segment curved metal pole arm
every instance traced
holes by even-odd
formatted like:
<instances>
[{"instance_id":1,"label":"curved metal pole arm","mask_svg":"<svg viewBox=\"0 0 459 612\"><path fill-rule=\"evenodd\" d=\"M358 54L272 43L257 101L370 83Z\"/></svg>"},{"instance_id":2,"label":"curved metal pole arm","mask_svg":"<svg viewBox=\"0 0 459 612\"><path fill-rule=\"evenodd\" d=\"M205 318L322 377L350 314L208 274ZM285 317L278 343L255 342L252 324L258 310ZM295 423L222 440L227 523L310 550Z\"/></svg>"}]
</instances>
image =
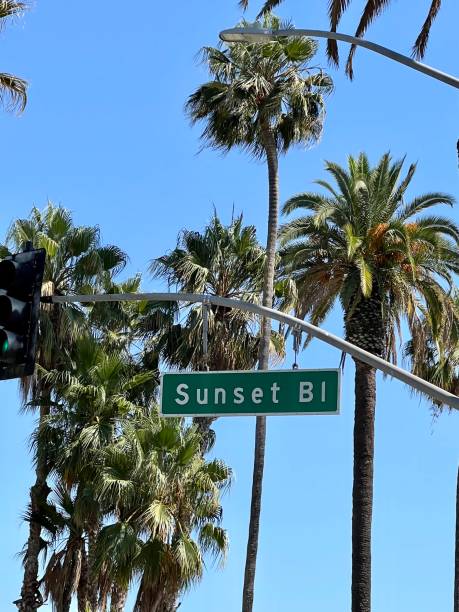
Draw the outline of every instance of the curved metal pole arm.
<instances>
[{"instance_id":1,"label":"curved metal pole arm","mask_svg":"<svg viewBox=\"0 0 459 612\"><path fill-rule=\"evenodd\" d=\"M459 88L459 78L441 71L437 69L416 61L411 58L380 45L361 38L345 34L327 31L308 29L295 29L297 28L275 30L260 28L234 28L221 31L219 37L226 42L256 42L281 37L299 37L303 36L325 38L345 42L366 48L372 51L445 83L455 88Z\"/></svg>"},{"instance_id":2,"label":"curved metal pole arm","mask_svg":"<svg viewBox=\"0 0 459 612\"><path fill-rule=\"evenodd\" d=\"M204 294L172 293L144 293L142 294L119 294L85 295L52 296L42 298L42 302L61 303L82 303L134 301L169 302L200 303L209 303L219 306L234 308L279 321L300 329L328 344L409 385L413 388L453 408L459 409L459 397L452 394L399 367L356 346L337 336L307 322L282 312L245 301Z\"/></svg>"}]
</instances>

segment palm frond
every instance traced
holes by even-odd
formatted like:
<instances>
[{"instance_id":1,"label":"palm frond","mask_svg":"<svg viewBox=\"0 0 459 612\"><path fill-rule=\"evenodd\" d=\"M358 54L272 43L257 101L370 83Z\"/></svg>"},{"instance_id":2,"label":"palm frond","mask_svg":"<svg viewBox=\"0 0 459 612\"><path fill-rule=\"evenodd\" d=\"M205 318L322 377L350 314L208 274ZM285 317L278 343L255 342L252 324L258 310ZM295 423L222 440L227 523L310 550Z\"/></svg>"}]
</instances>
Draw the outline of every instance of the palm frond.
<instances>
[{"instance_id":1,"label":"palm frond","mask_svg":"<svg viewBox=\"0 0 459 612\"><path fill-rule=\"evenodd\" d=\"M27 3L16 0L0 0L0 22L7 19L7 18L16 16L22 14L28 7Z\"/></svg>"},{"instance_id":2,"label":"palm frond","mask_svg":"<svg viewBox=\"0 0 459 612\"><path fill-rule=\"evenodd\" d=\"M24 79L7 73L0 73L0 101L8 111L17 111L19 114L23 112L27 103L27 90L28 84Z\"/></svg>"},{"instance_id":3,"label":"palm frond","mask_svg":"<svg viewBox=\"0 0 459 612\"><path fill-rule=\"evenodd\" d=\"M330 29L332 32L336 32L342 16L349 5L351 0L329 0L329 5L328 12L330 24ZM330 39L327 42L327 54L330 60L337 65L339 64L339 55L337 41Z\"/></svg>"},{"instance_id":4,"label":"palm frond","mask_svg":"<svg viewBox=\"0 0 459 612\"><path fill-rule=\"evenodd\" d=\"M419 60L424 57L427 46L431 28L434 21L437 16L442 4L441 0L432 0L426 19L418 36L414 44L412 52L413 57Z\"/></svg>"},{"instance_id":5,"label":"palm frond","mask_svg":"<svg viewBox=\"0 0 459 612\"><path fill-rule=\"evenodd\" d=\"M442 193L430 193L419 196L409 203L404 206L397 214L397 220L405 221L422 211L438 204L446 204L453 207L455 201L454 197L448 194Z\"/></svg>"},{"instance_id":6,"label":"palm frond","mask_svg":"<svg viewBox=\"0 0 459 612\"><path fill-rule=\"evenodd\" d=\"M366 31L371 24L388 6L392 0L368 0L364 8L354 36L359 38L363 37ZM356 49L356 45L351 45L346 65L346 73L352 81L353 75L353 59Z\"/></svg>"}]
</instances>

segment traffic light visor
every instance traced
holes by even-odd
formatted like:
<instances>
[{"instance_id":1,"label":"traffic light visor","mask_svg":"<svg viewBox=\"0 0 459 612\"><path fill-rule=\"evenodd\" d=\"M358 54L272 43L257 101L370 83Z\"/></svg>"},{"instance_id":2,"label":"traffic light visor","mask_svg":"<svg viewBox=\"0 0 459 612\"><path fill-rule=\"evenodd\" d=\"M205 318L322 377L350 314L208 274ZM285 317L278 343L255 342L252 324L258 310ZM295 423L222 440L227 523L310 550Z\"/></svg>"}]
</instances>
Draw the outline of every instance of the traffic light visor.
<instances>
[{"instance_id":1,"label":"traffic light visor","mask_svg":"<svg viewBox=\"0 0 459 612\"><path fill-rule=\"evenodd\" d=\"M16 273L16 267L13 261L9 260L0 261L0 288L6 289L12 284L15 279Z\"/></svg>"}]
</instances>

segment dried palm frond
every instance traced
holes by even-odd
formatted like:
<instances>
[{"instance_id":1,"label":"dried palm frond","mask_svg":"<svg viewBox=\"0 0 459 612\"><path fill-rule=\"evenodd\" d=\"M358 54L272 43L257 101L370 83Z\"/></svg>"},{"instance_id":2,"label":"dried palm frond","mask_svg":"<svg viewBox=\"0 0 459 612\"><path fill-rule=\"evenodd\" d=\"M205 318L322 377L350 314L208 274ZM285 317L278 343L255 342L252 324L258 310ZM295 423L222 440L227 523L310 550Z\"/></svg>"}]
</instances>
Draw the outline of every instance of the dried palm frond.
<instances>
[{"instance_id":1,"label":"dried palm frond","mask_svg":"<svg viewBox=\"0 0 459 612\"><path fill-rule=\"evenodd\" d=\"M24 110L27 102L27 82L19 77L6 73L0 73L0 102L5 106L7 110L12 111L16 110L21 114Z\"/></svg>"}]
</instances>

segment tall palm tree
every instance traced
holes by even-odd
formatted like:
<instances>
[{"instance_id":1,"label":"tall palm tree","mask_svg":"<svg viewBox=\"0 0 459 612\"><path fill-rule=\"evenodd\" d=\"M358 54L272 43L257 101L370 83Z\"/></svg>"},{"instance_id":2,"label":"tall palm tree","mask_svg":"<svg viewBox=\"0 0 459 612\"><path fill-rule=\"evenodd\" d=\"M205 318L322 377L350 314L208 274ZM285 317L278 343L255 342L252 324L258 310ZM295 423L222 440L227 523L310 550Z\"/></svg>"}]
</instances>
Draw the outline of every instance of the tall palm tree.
<instances>
[{"instance_id":1,"label":"tall palm tree","mask_svg":"<svg viewBox=\"0 0 459 612\"><path fill-rule=\"evenodd\" d=\"M186 108L193 122L205 121L202 140L213 148L226 151L238 146L254 157L267 161L269 187L268 226L262 302L264 306L272 307L276 257L279 193L278 158L280 153L286 153L292 145L316 142L321 135L324 113L324 95L332 90L332 80L321 71L311 67L310 62L316 53L316 44L308 38L284 38L271 43L230 44L225 49L204 48L203 52L212 80L198 88L189 98ZM256 419L255 450L250 520L243 596L242 612L251 612L253 605L253 595L258 539L266 433L266 418L262 416ZM268 369L271 325L270 319L263 319L259 354L259 369ZM281 24L277 18L267 15L262 25L266 27L279 28Z\"/></svg>"},{"instance_id":2,"label":"tall palm tree","mask_svg":"<svg viewBox=\"0 0 459 612\"><path fill-rule=\"evenodd\" d=\"M442 0L430 0L430 5L425 20L413 46L412 53L416 59L423 59L427 48L431 28L441 8ZM361 16L355 34L356 37L363 37L371 23L383 13L391 4L391 0L368 0L363 8ZM335 33L343 15L350 5L352 0L328 0L328 11L331 31ZM327 40L327 49L330 59L337 64L339 63L339 58L337 41L331 40ZM264 4L259 16L266 14L282 3L285 0L265 0ZM356 47L352 45L348 57L346 68L347 73L352 79L353 75L352 62ZM240 0L239 4L245 9L249 5L249 0Z\"/></svg>"},{"instance_id":3,"label":"tall palm tree","mask_svg":"<svg viewBox=\"0 0 459 612\"><path fill-rule=\"evenodd\" d=\"M34 206L28 218L15 220L6 237L6 245L0 246L0 256L4 257L12 252L20 250L24 242L30 241L35 248L46 248L47 255L42 290L43 295L60 295L97 291L106 278L115 274L124 267L127 257L121 250L114 246L101 245L99 227L75 226L70 212L62 207L49 203L42 212ZM46 371L58 369L64 366L68 358L70 348L85 326L84 312L75 305L47 305L41 308L36 360L38 365L35 375L21 381L23 395L25 400L33 397L40 407L40 423L48 416L52 402L52 387L40 376L41 368ZM41 525L37 518L50 492L47 480L51 467L46 449L38 445L36 453L36 480L30 492L30 528L24 564L24 577L20 599L17 603L19 610L34 611L40 606L41 597L38 587L39 556L41 545Z\"/></svg>"},{"instance_id":4,"label":"tall palm tree","mask_svg":"<svg viewBox=\"0 0 459 612\"><path fill-rule=\"evenodd\" d=\"M8 73L0 73L0 102L5 105L7 109L22 112L25 108L27 101L27 85L26 81L18 77ZM0 0L0 28L8 18L14 17L22 13L26 7L26 3L14 0Z\"/></svg>"},{"instance_id":5,"label":"tall palm tree","mask_svg":"<svg viewBox=\"0 0 459 612\"><path fill-rule=\"evenodd\" d=\"M428 311L431 328L436 332L441 324L442 313L454 311L454 304L445 286L452 287L452 274L459 270L457 251L459 228L447 219L436 215L420 216L421 212L437 204L453 204L453 198L443 193L428 193L405 203L405 194L415 171L415 165L411 165L406 175L402 176L403 160L393 162L389 154L384 154L376 166L371 167L366 155L362 154L357 158L349 157L347 169L328 161L325 167L337 186L323 180L317 181L326 191L326 195L315 193L302 193L287 201L283 209L286 214L298 211L307 213L285 224L280 231L284 274L293 276L298 286L298 315L304 317L308 315L315 324L321 323L338 299L343 307L346 340L370 352L388 359L396 360L396 333L405 318L416 346L422 344L419 324L423 314ZM354 485L353 490L352 541L352 612L371 612L371 534L373 487L374 427L376 400L376 381L374 369L355 358Z\"/></svg>"}]
</instances>

